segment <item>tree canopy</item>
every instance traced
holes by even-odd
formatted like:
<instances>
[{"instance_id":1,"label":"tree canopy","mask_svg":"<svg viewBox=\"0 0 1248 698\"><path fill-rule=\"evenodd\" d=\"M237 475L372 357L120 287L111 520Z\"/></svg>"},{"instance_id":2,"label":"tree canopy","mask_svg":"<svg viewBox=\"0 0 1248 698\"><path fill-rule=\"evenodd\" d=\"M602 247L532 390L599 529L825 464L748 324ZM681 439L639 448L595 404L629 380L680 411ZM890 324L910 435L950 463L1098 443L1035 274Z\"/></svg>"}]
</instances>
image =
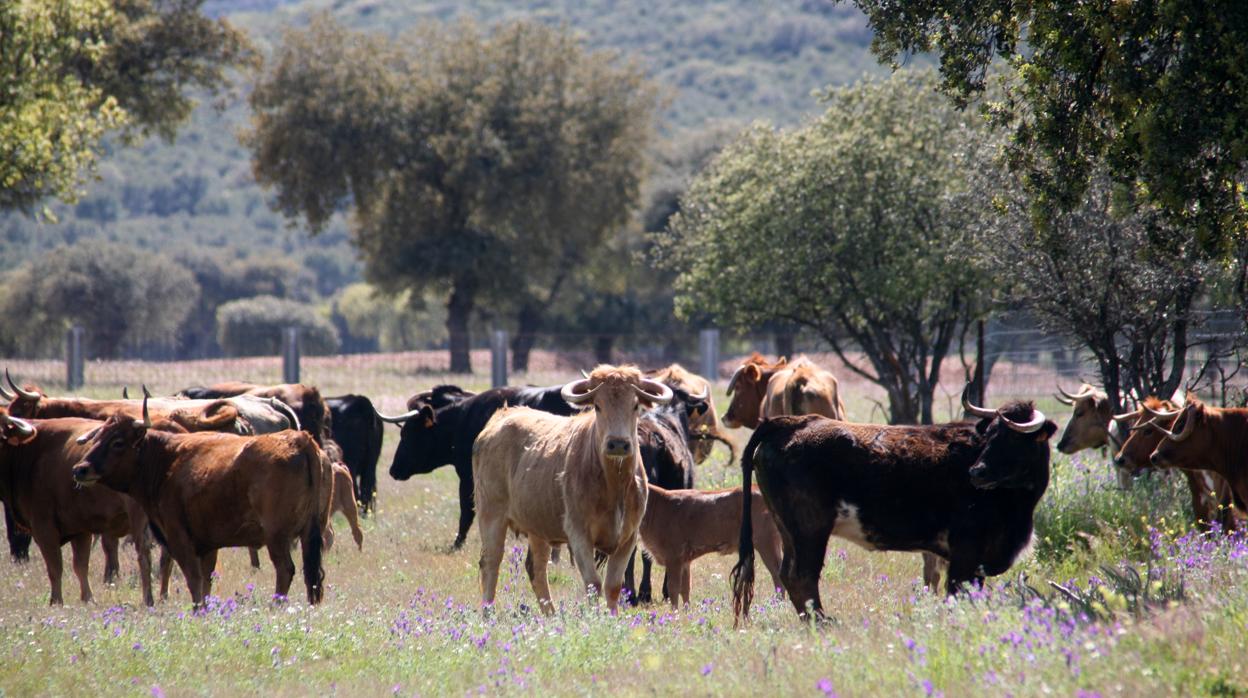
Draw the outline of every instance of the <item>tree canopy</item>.
<instances>
[{"instance_id":1,"label":"tree canopy","mask_svg":"<svg viewBox=\"0 0 1248 698\"><path fill-rule=\"evenodd\" d=\"M703 312L721 322L744 328L781 320L813 330L826 339L854 371L881 385L888 393L893 422L932 421L932 395L957 329L975 308L980 276L964 262L963 212L948 202L965 184L960 161L983 139L969 116L932 97L937 79L930 73L900 73L887 80L828 91L826 113L806 127L782 132L759 124L726 149L692 185L658 246L659 261L678 270L676 309L684 317Z\"/></svg>"},{"instance_id":2,"label":"tree canopy","mask_svg":"<svg viewBox=\"0 0 1248 698\"><path fill-rule=\"evenodd\" d=\"M21 0L0 4L0 204L0 209L28 209L49 196L72 202L101 153L104 135L118 129L132 136L154 131L170 138L195 104L186 91L191 87L214 91L224 85L226 68L244 63L248 54L246 39L223 20L208 19L201 12L202 0Z\"/></svg>"},{"instance_id":3,"label":"tree canopy","mask_svg":"<svg viewBox=\"0 0 1248 698\"><path fill-rule=\"evenodd\" d=\"M1047 220L1053 207L1070 210L1080 205L1093 173L1102 166L1118 181L1135 187L1143 198L1167 213L1172 223L1196 235L1208 253L1231 254L1248 239L1248 208L1244 187L1248 166L1248 4L1234 0L1117 1L1014 0L897 2L893 0L853 0L866 13L876 33L872 47L881 58L895 61L901 54L934 51L939 55L944 88L963 103L984 89L994 59L1004 58L1012 74L1005 98L990 105L999 121L1013 126L1012 163L1027 175L1039 221Z\"/></svg>"}]
</instances>

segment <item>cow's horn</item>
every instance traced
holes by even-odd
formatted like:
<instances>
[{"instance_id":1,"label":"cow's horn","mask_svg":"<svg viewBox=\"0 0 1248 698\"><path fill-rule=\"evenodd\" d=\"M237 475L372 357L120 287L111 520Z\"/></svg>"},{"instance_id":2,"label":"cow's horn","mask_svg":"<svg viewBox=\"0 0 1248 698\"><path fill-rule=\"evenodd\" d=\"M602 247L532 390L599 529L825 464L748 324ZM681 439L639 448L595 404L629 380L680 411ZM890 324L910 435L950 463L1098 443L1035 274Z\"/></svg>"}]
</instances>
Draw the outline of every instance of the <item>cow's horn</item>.
<instances>
[{"instance_id":1,"label":"cow's horn","mask_svg":"<svg viewBox=\"0 0 1248 698\"><path fill-rule=\"evenodd\" d=\"M1194 430L1195 422L1195 418L1194 414L1189 414L1181 432L1176 434L1167 429L1158 422L1156 417L1150 422L1168 439L1175 442L1182 442L1191 436Z\"/></svg>"},{"instance_id":2,"label":"cow's horn","mask_svg":"<svg viewBox=\"0 0 1248 698\"><path fill-rule=\"evenodd\" d=\"M36 392L26 391L16 385L11 377L7 368L5 370L5 377L9 385L14 391L15 393L23 398L31 400L40 400L42 396Z\"/></svg>"},{"instance_id":3,"label":"cow's horn","mask_svg":"<svg viewBox=\"0 0 1248 698\"><path fill-rule=\"evenodd\" d=\"M969 391L972 383L968 381L965 386L961 398L962 405L965 411L970 414L980 418L991 419L997 416L997 411L973 405L969 399Z\"/></svg>"},{"instance_id":4,"label":"cow's horn","mask_svg":"<svg viewBox=\"0 0 1248 698\"><path fill-rule=\"evenodd\" d=\"M1112 419L1116 421L1122 421L1130 419L1139 416L1141 410L1137 409L1132 411L1120 414L1113 415Z\"/></svg>"},{"instance_id":5,"label":"cow's horn","mask_svg":"<svg viewBox=\"0 0 1248 698\"><path fill-rule=\"evenodd\" d=\"M709 386L703 386L703 389L701 393L697 395L691 394L689 396L692 401L698 401L703 402L707 401L710 397L711 393Z\"/></svg>"},{"instance_id":6,"label":"cow's horn","mask_svg":"<svg viewBox=\"0 0 1248 698\"><path fill-rule=\"evenodd\" d=\"M590 377L589 373L587 372L583 369L583 368L579 370L580 373L584 379L589 379Z\"/></svg>"},{"instance_id":7,"label":"cow's horn","mask_svg":"<svg viewBox=\"0 0 1248 698\"><path fill-rule=\"evenodd\" d=\"M746 365L742 365L737 368L730 377L727 388L727 395L731 396L734 391L736 382Z\"/></svg>"},{"instance_id":8,"label":"cow's horn","mask_svg":"<svg viewBox=\"0 0 1248 698\"><path fill-rule=\"evenodd\" d=\"M1066 391L1057 383L1057 389L1061 395L1067 399L1071 400L1071 403L1065 403L1068 404L1073 404L1073 401L1082 399L1092 395L1096 392L1091 388L1083 390L1076 394L1071 394Z\"/></svg>"},{"instance_id":9,"label":"cow's horn","mask_svg":"<svg viewBox=\"0 0 1248 698\"><path fill-rule=\"evenodd\" d=\"M15 398L14 394L9 393L4 389L3 385L0 385L0 397L8 401L12 402Z\"/></svg>"},{"instance_id":10,"label":"cow's horn","mask_svg":"<svg viewBox=\"0 0 1248 698\"><path fill-rule=\"evenodd\" d=\"M1034 433L1042 427L1046 420L1045 415L1040 411L1033 408L1033 418L1026 422L1015 422L1001 414L1001 420L1010 428L1018 432L1026 434Z\"/></svg>"},{"instance_id":11,"label":"cow's horn","mask_svg":"<svg viewBox=\"0 0 1248 698\"><path fill-rule=\"evenodd\" d=\"M418 408L396 416L388 416L374 410L376 415L385 422L396 424L402 424L420 413L420 408Z\"/></svg>"},{"instance_id":12,"label":"cow's horn","mask_svg":"<svg viewBox=\"0 0 1248 698\"><path fill-rule=\"evenodd\" d=\"M1166 419L1174 417L1182 411L1181 409L1172 411L1162 410L1154 410L1146 405L1142 405L1143 409L1154 418L1159 418Z\"/></svg>"},{"instance_id":13,"label":"cow's horn","mask_svg":"<svg viewBox=\"0 0 1248 698\"><path fill-rule=\"evenodd\" d=\"M85 444L92 440L99 432L103 428L97 426L76 439L76 443L80 444Z\"/></svg>"},{"instance_id":14,"label":"cow's horn","mask_svg":"<svg viewBox=\"0 0 1248 698\"><path fill-rule=\"evenodd\" d=\"M145 428L150 428L152 424L148 407L148 400L151 396L145 384L143 384L142 389L144 396L142 406L142 411L143 419L142 426Z\"/></svg>"},{"instance_id":15,"label":"cow's horn","mask_svg":"<svg viewBox=\"0 0 1248 698\"><path fill-rule=\"evenodd\" d=\"M648 401L661 405L669 403L673 396L673 392L670 387L660 382L649 379L642 379L641 384L634 386L634 389L640 397ZM655 390L659 392L651 392Z\"/></svg>"},{"instance_id":16,"label":"cow's horn","mask_svg":"<svg viewBox=\"0 0 1248 698\"><path fill-rule=\"evenodd\" d=\"M579 405L589 401L596 392L601 388L602 384L581 392L581 389L590 383L590 379L582 379L565 384L561 390L561 395L564 400L570 404L575 405Z\"/></svg>"},{"instance_id":17,"label":"cow's horn","mask_svg":"<svg viewBox=\"0 0 1248 698\"><path fill-rule=\"evenodd\" d=\"M15 427L23 438L27 438L34 435L35 431L35 427L25 420L5 414L0 414L0 419L6 424Z\"/></svg>"}]
</instances>

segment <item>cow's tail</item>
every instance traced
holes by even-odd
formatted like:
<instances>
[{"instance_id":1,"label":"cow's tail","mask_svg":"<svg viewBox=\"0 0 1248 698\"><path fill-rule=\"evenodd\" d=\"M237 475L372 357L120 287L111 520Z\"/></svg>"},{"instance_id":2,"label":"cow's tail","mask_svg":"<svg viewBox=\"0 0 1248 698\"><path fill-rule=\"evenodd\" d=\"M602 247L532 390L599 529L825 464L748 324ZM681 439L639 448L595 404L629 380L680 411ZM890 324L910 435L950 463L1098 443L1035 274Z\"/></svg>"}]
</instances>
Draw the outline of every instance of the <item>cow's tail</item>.
<instances>
[{"instance_id":1,"label":"cow's tail","mask_svg":"<svg viewBox=\"0 0 1248 698\"><path fill-rule=\"evenodd\" d=\"M743 617L748 618L753 597L755 552L753 542L751 497L753 473L753 460L761 434L766 431L766 421L753 433L743 453L741 461L742 483L742 513L739 543L739 556L737 564L733 568L730 576L733 593L734 626Z\"/></svg>"},{"instance_id":2,"label":"cow's tail","mask_svg":"<svg viewBox=\"0 0 1248 698\"><path fill-rule=\"evenodd\" d=\"M309 439L304 451L310 488L313 501L308 513L308 519L302 540L303 564L303 573L309 604L317 604L323 599L325 572L323 565L324 540L323 534L330 504L330 492L328 488L332 488L332 471L324 466L329 464L320 449Z\"/></svg>"},{"instance_id":3,"label":"cow's tail","mask_svg":"<svg viewBox=\"0 0 1248 698\"><path fill-rule=\"evenodd\" d=\"M787 403L787 410L786 414L798 415L807 413L806 402L805 389L807 385L807 377L798 372L785 384L785 400Z\"/></svg>"},{"instance_id":4,"label":"cow's tail","mask_svg":"<svg viewBox=\"0 0 1248 698\"><path fill-rule=\"evenodd\" d=\"M359 500L362 506L362 513L366 515L375 508L376 484L376 469L381 452L384 433L382 420L377 416L370 402L370 413L374 421L373 428L369 430L369 438L364 460L361 465Z\"/></svg>"}]
</instances>

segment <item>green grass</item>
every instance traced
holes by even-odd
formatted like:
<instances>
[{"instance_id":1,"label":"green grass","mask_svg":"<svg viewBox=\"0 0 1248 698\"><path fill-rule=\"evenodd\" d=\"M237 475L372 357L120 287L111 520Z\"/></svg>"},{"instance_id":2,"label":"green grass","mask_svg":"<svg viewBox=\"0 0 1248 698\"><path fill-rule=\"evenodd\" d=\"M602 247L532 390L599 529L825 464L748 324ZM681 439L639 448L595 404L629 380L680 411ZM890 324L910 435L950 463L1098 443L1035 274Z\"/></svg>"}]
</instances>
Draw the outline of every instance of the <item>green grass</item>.
<instances>
[{"instance_id":1,"label":"green grass","mask_svg":"<svg viewBox=\"0 0 1248 698\"><path fill-rule=\"evenodd\" d=\"M76 583L66 574L66 607L48 608L46 576L37 552L28 566L0 560L0 689L6 694L178 695L212 693L387 695L488 693L633 694L772 694L908 695L967 694L1240 695L1248 694L1248 550L1242 540L1205 541L1183 533L1184 494L1177 480L1156 478L1125 493L1114 488L1108 466L1095 454L1077 460L1055 454L1054 479L1037 518L1040 541L1033 556L980 594L950 600L924 593L919 582L921 560L914 554L868 553L834 538L823 580L823 599L833 621L816 629L799 623L787 601L759 598L749 623L734 630L727 577L734 558L710 556L694 564L693 607L676 614L660 604L611 616L579 597L577 575L564 561L552 573L552 589L562 611L551 620L533 616L534 599L519 565L523 549L514 547L505 563L496 615L486 620L478 610L476 529L462 552L448 553L457 511L454 474L447 469L400 484L385 476L398 431L387 426L378 515L365 521L365 549L357 553L342 534L326 560L328 587L324 604L307 609L297 578L293 602L273 605L271 565L252 573L242 549L222 553L217 606L195 617L178 575L171 600L150 611L140 606L132 550L123 546L122 582L104 588L98 551L92 573L97 602L86 607L77 601ZM1102 587L1106 607L1099 620L1081 620L1046 582L1074 580L1085 592L1106 574L1100 568L1128 562L1143 571L1149 562L1183 578L1183 601L1159 602L1137 612L1115 605L1112 587ZM443 377L381 370L332 370L313 364L304 371L329 393L358 390L397 408L405 395ZM740 480L720 448L698 475L703 488ZM171 390L199 369L143 366L163 391ZM1023 601L1016 572L1045 597ZM106 383L87 392L112 395L116 385ZM533 383L556 382L562 375L539 375ZM1161 529L1155 552L1148 525ZM855 398L849 409L871 408Z\"/></svg>"}]
</instances>

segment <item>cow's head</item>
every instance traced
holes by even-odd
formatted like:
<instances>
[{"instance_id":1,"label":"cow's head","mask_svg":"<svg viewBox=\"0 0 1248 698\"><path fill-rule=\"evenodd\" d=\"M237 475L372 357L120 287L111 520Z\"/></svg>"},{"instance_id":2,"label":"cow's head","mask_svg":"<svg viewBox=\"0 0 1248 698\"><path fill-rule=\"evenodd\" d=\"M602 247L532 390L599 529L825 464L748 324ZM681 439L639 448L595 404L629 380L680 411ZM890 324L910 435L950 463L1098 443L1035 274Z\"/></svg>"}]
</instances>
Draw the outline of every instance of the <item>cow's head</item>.
<instances>
[{"instance_id":1,"label":"cow's head","mask_svg":"<svg viewBox=\"0 0 1248 698\"><path fill-rule=\"evenodd\" d=\"M976 428L984 437L984 447L975 463L969 470L971 485L981 489L1011 488L1042 489L1048 485L1049 441L1058 426L1029 402L1012 402L996 410L979 407L969 403L969 382L962 395L962 404L967 413L979 418Z\"/></svg>"},{"instance_id":2,"label":"cow's head","mask_svg":"<svg viewBox=\"0 0 1248 698\"><path fill-rule=\"evenodd\" d=\"M1213 413L1217 409L1207 407L1189 392L1185 407L1177 414L1169 427L1164 425L1160 416L1151 420L1151 424L1163 437L1150 457L1150 464L1157 467L1187 467L1198 468L1207 463L1216 446L1213 430L1208 426Z\"/></svg>"},{"instance_id":3,"label":"cow's head","mask_svg":"<svg viewBox=\"0 0 1248 698\"><path fill-rule=\"evenodd\" d=\"M137 475L139 450L153 425L148 408L148 396L146 388L142 408L143 419L136 420L120 415L115 415L101 425L78 438L78 443L91 445L83 460L72 467L72 476L76 483L87 487L101 481L111 488L124 492Z\"/></svg>"},{"instance_id":4,"label":"cow's head","mask_svg":"<svg viewBox=\"0 0 1248 698\"><path fill-rule=\"evenodd\" d=\"M669 387L659 382L644 377L636 367L599 365L586 378L568 383L560 390L564 400L575 406L593 406L594 434L596 450L602 459L618 461L638 457L637 421L641 411L652 406L668 404L674 394Z\"/></svg>"},{"instance_id":5,"label":"cow's head","mask_svg":"<svg viewBox=\"0 0 1248 698\"><path fill-rule=\"evenodd\" d=\"M1066 454L1072 454L1085 449L1100 447L1109 443L1109 431L1112 414L1112 407L1105 392L1085 383L1077 393L1072 394L1058 388L1060 394L1055 396L1060 402L1073 406L1073 413L1064 430L1057 446L1058 450Z\"/></svg>"},{"instance_id":6,"label":"cow's head","mask_svg":"<svg viewBox=\"0 0 1248 698\"><path fill-rule=\"evenodd\" d=\"M709 381L685 369L679 364L672 364L662 369L647 372L648 376L672 388L684 404L691 436L698 432L719 434L719 420L712 401ZM696 462L701 463L711 454L713 442L704 438L693 438L690 447Z\"/></svg>"},{"instance_id":7,"label":"cow's head","mask_svg":"<svg viewBox=\"0 0 1248 698\"><path fill-rule=\"evenodd\" d=\"M24 418L37 418L39 414L39 404L44 396L42 392L33 387L23 388L18 386L13 380L7 368L5 368L5 379L13 392L9 393L0 386L0 396L11 402L7 407L9 414L15 417Z\"/></svg>"},{"instance_id":8,"label":"cow's head","mask_svg":"<svg viewBox=\"0 0 1248 698\"><path fill-rule=\"evenodd\" d=\"M1115 420L1127 426L1128 435L1114 459L1115 466L1123 471L1133 473L1150 466L1149 457L1164 438L1163 433L1153 425L1153 421L1168 429L1172 426L1181 409L1173 403L1150 396L1144 400L1136 411L1115 416Z\"/></svg>"},{"instance_id":9,"label":"cow's head","mask_svg":"<svg viewBox=\"0 0 1248 698\"><path fill-rule=\"evenodd\" d=\"M428 473L452 461L453 435L450 428L439 421L438 414L441 410L436 410L427 403L403 414L392 417L378 413L378 417L384 421L400 425L400 440L389 471L392 479L405 481L414 475Z\"/></svg>"},{"instance_id":10,"label":"cow's head","mask_svg":"<svg viewBox=\"0 0 1248 698\"><path fill-rule=\"evenodd\" d=\"M15 446L27 443L34 439L37 434L36 427L26 420L10 415L6 409L0 407L0 443Z\"/></svg>"},{"instance_id":11,"label":"cow's head","mask_svg":"<svg viewBox=\"0 0 1248 698\"><path fill-rule=\"evenodd\" d=\"M763 356L756 352L734 371L729 381L727 393L730 397L730 402L722 418L723 423L731 428L745 427L756 428L760 420L762 402L766 394L768 382L773 374L787 365L787 359L782 357L774 364L769 364Z\"/></svg>"},{"instance_id":12,"label":"cow's head","mask_svg":"<svg viewBox=\"0 0 1248 698\"><path fill-rule=\"evenodd\" d=\"M409 411L418 410L427 404L435 410L460 402L477 394L463 389L458 386L446 384L436 386L432 389L414 394L407 400L407 407Z\"/></svg>"}]
</instances>

